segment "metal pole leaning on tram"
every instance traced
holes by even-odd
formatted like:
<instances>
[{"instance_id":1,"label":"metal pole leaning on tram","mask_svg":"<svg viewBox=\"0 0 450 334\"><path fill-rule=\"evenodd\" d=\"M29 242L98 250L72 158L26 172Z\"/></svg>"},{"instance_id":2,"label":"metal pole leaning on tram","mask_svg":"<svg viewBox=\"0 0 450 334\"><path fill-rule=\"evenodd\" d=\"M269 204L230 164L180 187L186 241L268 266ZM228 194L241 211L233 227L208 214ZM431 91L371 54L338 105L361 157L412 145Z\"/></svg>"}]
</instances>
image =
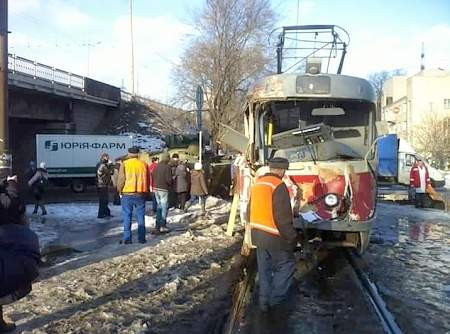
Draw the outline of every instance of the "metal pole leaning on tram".
<instances>
[{"instance_id":1,"label":"metal pole leaning on tram","mask_svg":"<svg viewBox=\"0 0 450 334\"><path fill-rule=\"evenodd\" d=\"M8 0L0 0L0 179L4 178L12 172L12 158L9 149L8 113Z\"/></svg>"}]
</instances>

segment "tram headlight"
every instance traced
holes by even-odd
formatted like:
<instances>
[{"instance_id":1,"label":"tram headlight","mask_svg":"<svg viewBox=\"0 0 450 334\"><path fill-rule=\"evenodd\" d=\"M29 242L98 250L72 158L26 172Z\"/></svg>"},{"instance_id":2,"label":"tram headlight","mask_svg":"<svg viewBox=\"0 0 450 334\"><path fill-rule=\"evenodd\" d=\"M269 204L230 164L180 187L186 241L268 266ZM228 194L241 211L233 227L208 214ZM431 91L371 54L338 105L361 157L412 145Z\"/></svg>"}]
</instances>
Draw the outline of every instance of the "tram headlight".
<instances>
[{"instance_id":1,"label":"tram headlight","mask_svg":"<svg viewBox=\"0 0 450 334\"><path fill-rule=\"evenodd\" d=\"M327 194L324 199L326 205L330 207L334 207L338 205L339 201L339 200L336 194Z\"/></svg>"}]
</instances>

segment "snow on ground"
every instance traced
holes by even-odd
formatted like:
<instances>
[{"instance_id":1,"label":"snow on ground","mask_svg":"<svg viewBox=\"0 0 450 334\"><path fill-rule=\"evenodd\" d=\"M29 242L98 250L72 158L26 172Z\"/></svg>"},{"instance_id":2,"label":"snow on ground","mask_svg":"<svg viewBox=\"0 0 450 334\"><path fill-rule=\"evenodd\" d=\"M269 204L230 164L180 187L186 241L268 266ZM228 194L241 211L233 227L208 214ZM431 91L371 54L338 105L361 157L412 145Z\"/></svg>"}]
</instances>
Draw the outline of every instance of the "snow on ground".
<instances>
[{"instance_id":1,"label":"snow on ground","mask_svg":"<svg viewBox=\"0 0 450 334\"><path fill-rule=\"evenodd\" d=\"M123 132L125 133L121 133L121 135L127 135L127 136L131 135L133 138L133 145L135 145L146 151L157 151L161 150L166 146L165 142L161 138L156 136L148 135L132 132Z\"/></svg>"},{"instance_id":2,"label":"snow on ground","mask_svg":"<svg viewBox=\"0 0 450 334\"><path fill-rule=\"evenodd\" d=\"M233 283L229 275L239 272L231 269L237 264L234 257L241 245L241 236L238 232L233 238L224 235L230 203L210 197L207 202L208 216L201 219L199 205L191 207L187 213L170 211L168 226L173 232L161 236L147 235L147 244L118 245L121 233L120 207L111 207L114 217L108 221L96 219L96 204L90 203L48 205L48 217L32 216L32 227L39 235L44 244L66 244L84 252L58 258L58 263L42 270L40 280L34 284L32 293L20 301L5 307L5 314L17 323L19 333L173 333L210 332L205 326L217 317L222 317L227 308ZM146 218L146 225L153 228L154 218L149 212ZM132 235L136 239L136 230Z\"/></svg>"},{"instance_id":3,"label":"snow on ground","mask_svg":"<svg viewBox=\"0 0 450 334\"><path fill-rule=\"evenodd\" d=\"M141 128L148 128L150 125L148 123L140 122L135 123Z\"/></svg>"}]
</instances>

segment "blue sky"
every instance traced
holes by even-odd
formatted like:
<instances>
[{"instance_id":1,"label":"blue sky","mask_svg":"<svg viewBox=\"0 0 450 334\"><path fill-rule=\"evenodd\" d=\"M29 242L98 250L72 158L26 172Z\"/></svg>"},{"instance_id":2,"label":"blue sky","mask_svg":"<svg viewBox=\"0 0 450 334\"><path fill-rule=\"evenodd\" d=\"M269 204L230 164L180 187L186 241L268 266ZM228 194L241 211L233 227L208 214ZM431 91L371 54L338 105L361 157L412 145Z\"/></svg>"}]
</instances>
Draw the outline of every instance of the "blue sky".
<instances>
[{"instance_id":1,"label":"blue sky","mask_svg":"<svg viewBox=\"0 0 450 334\"><path fill-rule=\"evenodd\" d=\"M421 42L425 43L427 67L440 67L450 70L450 0L380 0L376 1L336 0L272 0L273 6L280 14L280 26L296 23L298 2L300 24L336 24L345 28L350 34L351 41L343 73L365 77L375 71L405 68L410 74L419 70ZM12 32L9 37L10 52L82 75L86 75L119 86L130 88L130 74L128 0L10 0L9 28ZM203 4L204 0L134 0L135 59L139 93L166 102L176 93L170 79L171 68L176 64L187 36L195 31L191 17Z\"/></svg>"}]
</instances>

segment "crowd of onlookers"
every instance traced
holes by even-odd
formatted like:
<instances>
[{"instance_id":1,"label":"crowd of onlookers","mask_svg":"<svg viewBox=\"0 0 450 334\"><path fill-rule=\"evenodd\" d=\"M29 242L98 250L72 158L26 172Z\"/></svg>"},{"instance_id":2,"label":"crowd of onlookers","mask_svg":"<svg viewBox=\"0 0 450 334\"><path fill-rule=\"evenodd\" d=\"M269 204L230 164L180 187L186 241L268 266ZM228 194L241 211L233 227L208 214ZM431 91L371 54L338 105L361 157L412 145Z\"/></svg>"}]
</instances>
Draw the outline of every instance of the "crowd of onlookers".
<instances>
[{"instance_id":1,"label":"crowd of onlookers","mask_svg":"<svg viewBox=\"0 0 450 334\"><path fill-rule=\"evenodd\" d=\"M138 242L146 243L145 230L145 213L146 202L150 200L153 213L156 217L155 228L151 234L162 234L170 231L167 225L167 215L170 208L186 212L192 204L199 202L201 209L202 215L206 215L205 204L208 190L204 171L200 162L195 163L192 171L187 162L179 159L179 154L173 154L171 158L167 152L161 153L158 157L154 157L147 163L139 159L139 148L131 147L127 156L116 159L116 163L112 163L107 154L103 154L96 168L97 172L97 184L99 203L98 218L107 218L112 216L108 207L110 186L115 186L114 203L122 206L124 229L124 235L121 242L127 244L132 242L131 229L132 214L135 209L138 226Z\"/></svg>"}]
</instances>

